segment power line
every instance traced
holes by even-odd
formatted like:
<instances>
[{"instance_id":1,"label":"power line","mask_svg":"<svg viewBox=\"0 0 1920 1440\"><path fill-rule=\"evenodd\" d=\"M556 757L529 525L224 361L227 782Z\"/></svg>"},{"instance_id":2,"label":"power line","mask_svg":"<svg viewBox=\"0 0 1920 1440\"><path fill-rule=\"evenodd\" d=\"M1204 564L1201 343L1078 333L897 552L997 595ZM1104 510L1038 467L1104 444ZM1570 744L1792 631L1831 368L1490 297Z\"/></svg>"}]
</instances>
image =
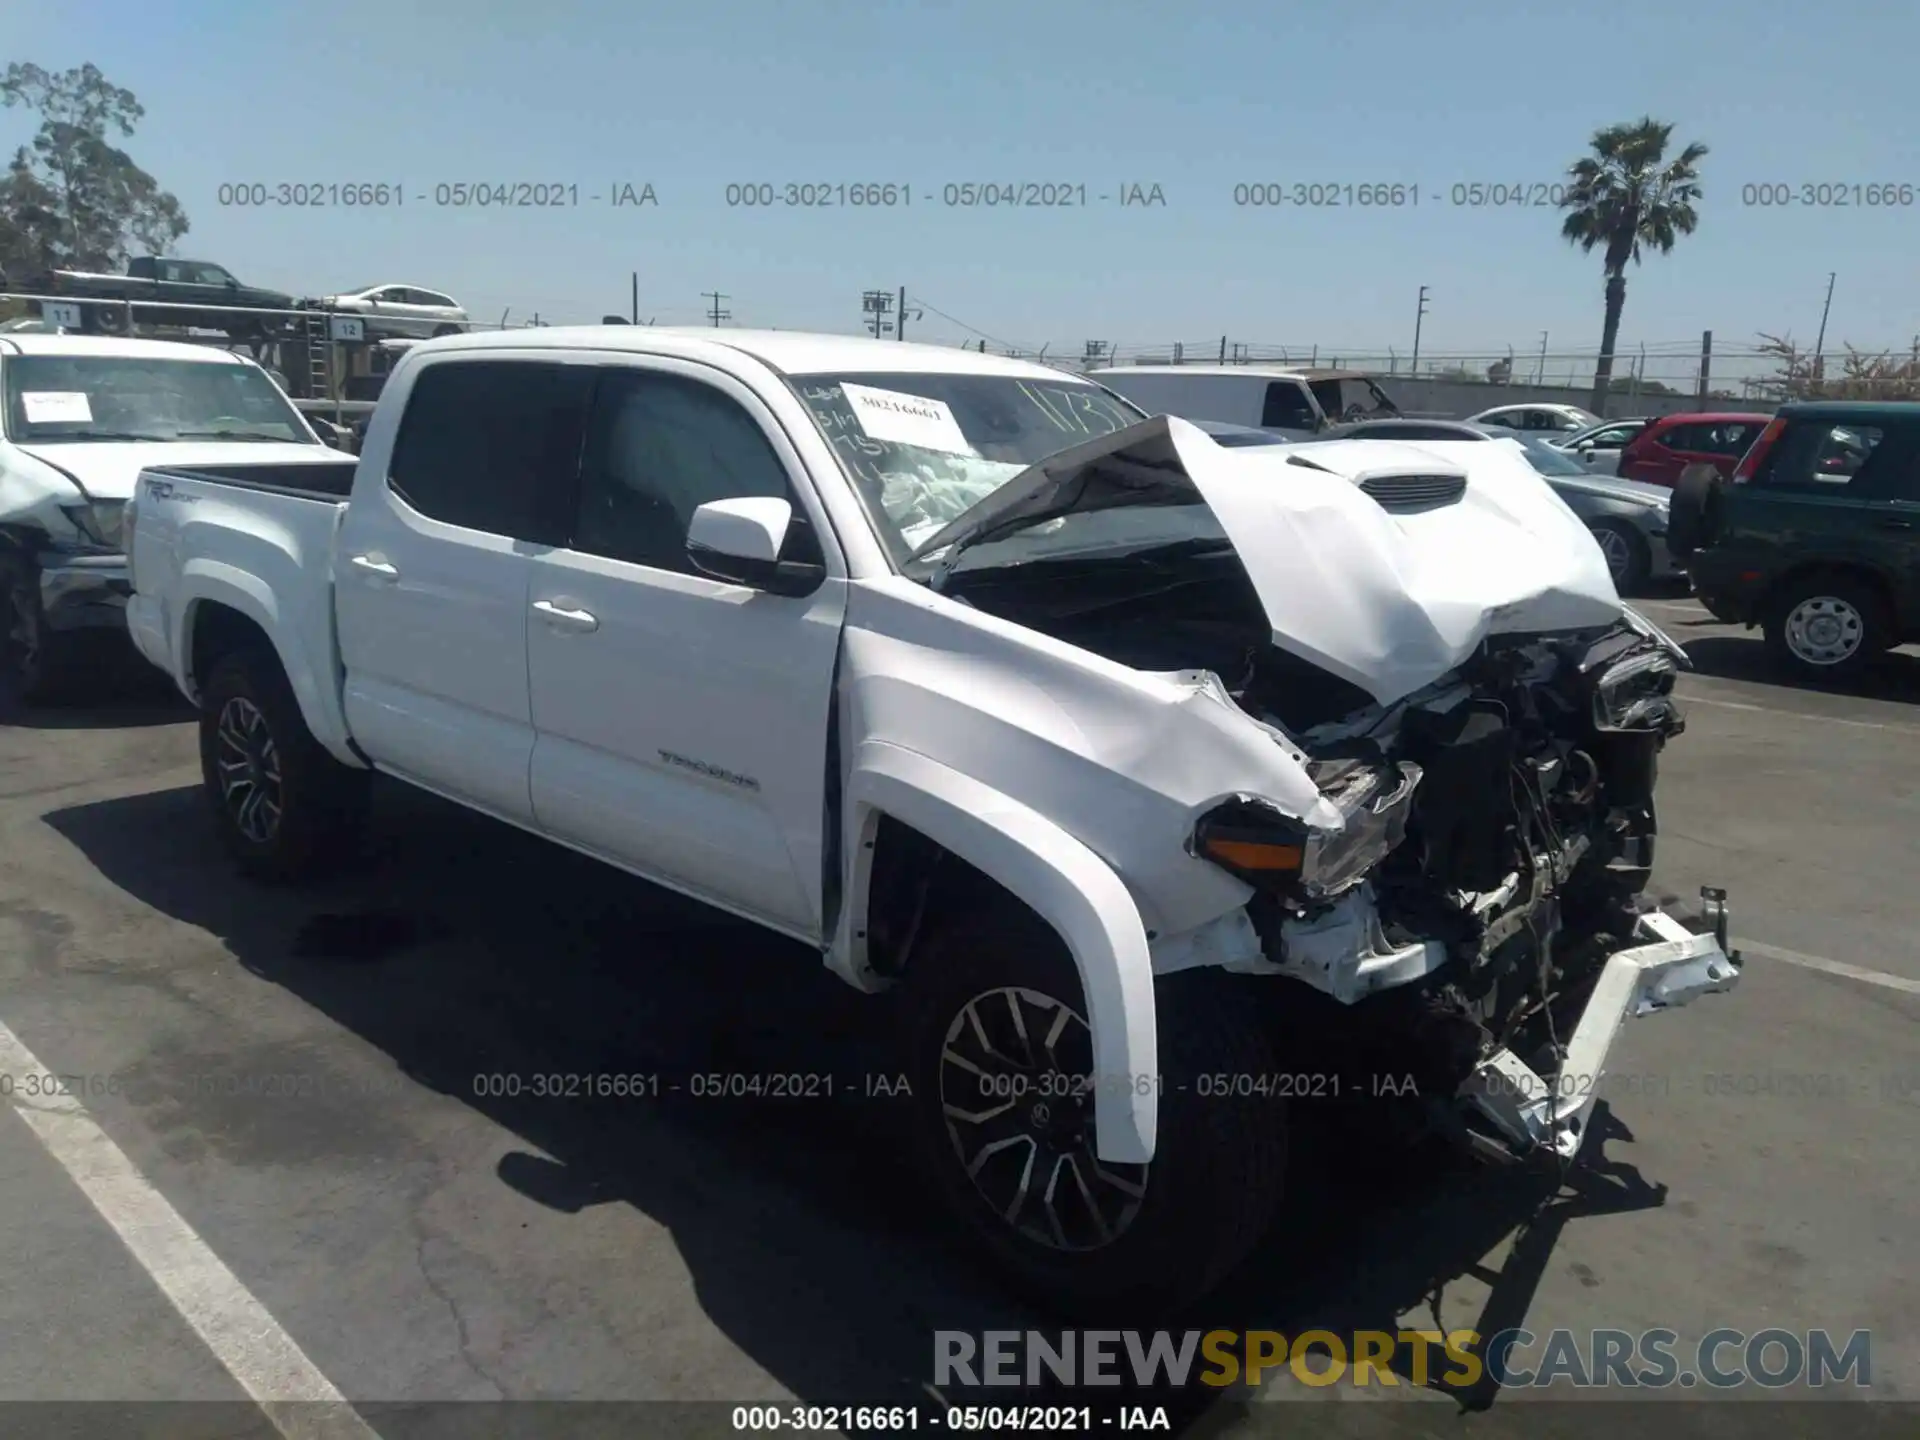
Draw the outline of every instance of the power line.
<instances>
[{"instance_id":1,"label":"power line","mask_svg":"<svg viewBox=\"0 0 1920 1440\"><path fill-rule=\"evenodd\" d=\"M1005 348L1018 348L1007 342L944 312L929 302L922 295L916 295L915 304L959 327Z\"/></svg>"}]
</instances>

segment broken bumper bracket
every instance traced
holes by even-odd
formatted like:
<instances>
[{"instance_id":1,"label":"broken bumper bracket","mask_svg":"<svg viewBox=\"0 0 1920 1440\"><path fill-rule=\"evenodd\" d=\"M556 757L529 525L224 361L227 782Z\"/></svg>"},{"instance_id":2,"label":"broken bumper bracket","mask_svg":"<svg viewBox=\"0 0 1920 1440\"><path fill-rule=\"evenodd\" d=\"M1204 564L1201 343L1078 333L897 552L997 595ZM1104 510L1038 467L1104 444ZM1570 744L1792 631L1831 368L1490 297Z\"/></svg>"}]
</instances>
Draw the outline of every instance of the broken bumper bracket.
<instances>
[{"instance_id":1,"label":"broken bumper bracket","mask_svg":"<svg viewBox=\"0 0 1920 1440\"><path fill-rule=\"evenodd\" d=\"M1703 888L1703 916L1712 933L1696 934L1658 909L1637 916L1634 945L1613 954L1606 963L1566 1046L1558 1075L1543 1078L1510 1050L1501 1049L1484 1059L1457 1092L1456 1100L1492 1124L1497 1136L1469 1127L1465 1134L1471 1148L1486 1158L1506 1162L1542 1159L1557 1162L1570 1161L1581 1148L1611 1048L1626 1020L1686 1004L1701 994L1732 990L1741 977L1740 954L1729 947L1725 891Z\"/></svg>"}]
</instances>

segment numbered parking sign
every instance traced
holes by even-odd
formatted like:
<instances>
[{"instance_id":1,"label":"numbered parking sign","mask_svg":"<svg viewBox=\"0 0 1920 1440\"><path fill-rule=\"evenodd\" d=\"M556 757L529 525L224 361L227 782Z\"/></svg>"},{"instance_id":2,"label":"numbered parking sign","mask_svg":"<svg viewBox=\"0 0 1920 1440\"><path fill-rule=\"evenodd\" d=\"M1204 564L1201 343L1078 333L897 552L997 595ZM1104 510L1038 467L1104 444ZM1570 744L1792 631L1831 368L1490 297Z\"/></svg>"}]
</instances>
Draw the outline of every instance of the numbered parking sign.
<instances>
[{"instance_id":1,"label":"numbered parking sign","mask_svg":"<svg viewBox=\"0 0 1920 1440\"><path fill-rule=\"evenodd\" d=\"M335 341L360 341L364 339L364 321L361 317L341 316L332 316L330 320L330 338Z\"/></svg>"},{"instance_id":2,"label":"numbered parking sign","mask_svg":"<svg viewBox=\"0 0 1920 1440\"><path fill-rule=\"evenodd\" d=\"M41 307L43 320L49 325L62 329L81 329L83 320L82 308L79 304L70 302L43 302Z\"/></svg>"}]
</instances>

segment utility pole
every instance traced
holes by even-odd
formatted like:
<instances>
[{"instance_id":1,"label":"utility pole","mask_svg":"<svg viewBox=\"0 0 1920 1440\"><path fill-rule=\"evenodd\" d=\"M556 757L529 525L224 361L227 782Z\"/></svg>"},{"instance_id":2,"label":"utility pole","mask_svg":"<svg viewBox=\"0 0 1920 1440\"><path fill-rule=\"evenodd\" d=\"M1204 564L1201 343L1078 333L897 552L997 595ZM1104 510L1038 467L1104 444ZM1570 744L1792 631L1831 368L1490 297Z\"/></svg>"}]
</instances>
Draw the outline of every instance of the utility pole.
<instances>
[{"instance_id":1,"label":"utility pole","mask_svg":"<svg viewBox=\"0 0 1920 1440\"><path fill-rule=\"evenodd\" d=\"M1712 330L1705 330L1702 337L1696 401L1703 409L1708 396L1710 380L1712 341Z\"/></svg>"},{"instance_id":2,"label":"utility pole","mask_svg":"<svg viewBox=\"0 0 1920 1440\"><path fill-rule=\"evenodd\" d=\"M702 292L702 298L707 298L712 302L709 312L710 319L713 326L717 328L723 321L731 318L730 311L721 309L721 302L731 297L721 292Z\"/></svg>"},{"instance_id":3,"label":"utility pole","mask_svg":"<svg viewBox=\"0 0 1920 1440\"><path fill-rule=\"evenodd\" d=\"M631 297L630 322L638 326L638 281L637 270L631 274Z\"/></svg>"},{"instance_id":4,"label":"utility pole","mask_svg":"<svg viewBox=\"0 0 1920 1440\"><path fill-rule=\"evenodd\" d=\"M1410 364L1410 377L1417 377L1417 367L1423 318L1427 312L1429 287L1422 284L1419 288L1413 351Z\"/></svg>"},{"instance_id":5,"label":"utility pole","mask_svg":"<svg viewBox=\"0 0 1920 1440\"><path fill-rule=\"evenodd\" d=\"M863 313L869 317L866 322L876 340L895 327L887 318L892 311L895 296L891 292L883 290L870 290L862 293Z\"/></svg>"},{"instance_id":6,"label":"utility pole","mask_svg":"<svg viewBox=\"0 0 1920 1440\"><path fill-rule=\"evenodd\" d=\"M1543 330L1541 338L1541 345L1534 382L1537 387L1543 382L1548 336L1548 332Z\"/></svg>"},{"instance_id":7,"label":"utility pole","mask_svg":"<svg viewBox=\"0 0 1920 1440\"><path fill-rule=\"evenodd\" d=\"M1824 378L1823 354L1824 334L1827 323L1837 272L1831 272L1816 343L1814 362L1814 378L1818 381Z\"/></svg>"},{"instance_id":8,"label":"utility pole","mask_svg":"<svg viewBox=\"0 0 1920 1440\"><path fill-rule=\"evenodd\" d=\"M895 338L904 341L904 325L909 318L916 320L922 318L922 311L918 309L908 310L906 286L899 287L898 306L895 323Z\"/></svg>"}]
</instances>

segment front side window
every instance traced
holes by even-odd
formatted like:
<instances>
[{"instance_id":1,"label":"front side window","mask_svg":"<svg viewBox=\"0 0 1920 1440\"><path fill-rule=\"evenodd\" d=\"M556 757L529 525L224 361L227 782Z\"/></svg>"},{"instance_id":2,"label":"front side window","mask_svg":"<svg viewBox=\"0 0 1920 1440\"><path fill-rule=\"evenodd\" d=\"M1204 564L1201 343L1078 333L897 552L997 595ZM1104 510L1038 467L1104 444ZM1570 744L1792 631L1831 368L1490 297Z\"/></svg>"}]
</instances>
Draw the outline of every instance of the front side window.
<instances>
[{"instance_id":1,"label":"front side window","mask_svg":"<svg viewBox=\"0 0 1920 1440\"><path fill-rule=\"evenodd\" d=\"M66 354L10 356L5 360L5 434L21 443L76 443L114 441L252 440L317 443L290 403L265 372L251 365L230 362Z\"/></svg>"},{"instance_id":2,"label":"front side window","mask_svg":"<svg viewBox=\"0 0 1920 1440\"><path fill-rule=\"evenodd\" d=\"M415 511L432 519L471 530L520 539L556 541L561 527L554 514L555 498L570 495L593 375L591 367L539 361L462 359L424 366L408 395L388 474L388 486Z\"/></svg>"},{"instance_id":3,"label":"front side window","mask_svg":"<svg viewBox=\"0 0 1920 1440\"><path fill-rule=\"evenodd\" d=\"M1099 386L1073 380L956 373L815 374L790 377L790 382L853 484L894 563L905 564L915 546L1031 466L1063 450L1140 422L1146 416Z\"/></svg>"},{"instance_id":4,"label":"front side window","mask_svg":"<svg viewBox=\"0 0 1920 1440\"><path fill-rule=\"evenodd\" d=\"M687 556L686 541L694 510L709 501L751 497L783 498L795 506L790 546L810 530L796 500L785 465L756 420L733 399L709 385L682 376L615 368L602 373L582 456L579 506L570 543L578 551L668 571L698 573Z\"/></svg>"}]
</instances>

